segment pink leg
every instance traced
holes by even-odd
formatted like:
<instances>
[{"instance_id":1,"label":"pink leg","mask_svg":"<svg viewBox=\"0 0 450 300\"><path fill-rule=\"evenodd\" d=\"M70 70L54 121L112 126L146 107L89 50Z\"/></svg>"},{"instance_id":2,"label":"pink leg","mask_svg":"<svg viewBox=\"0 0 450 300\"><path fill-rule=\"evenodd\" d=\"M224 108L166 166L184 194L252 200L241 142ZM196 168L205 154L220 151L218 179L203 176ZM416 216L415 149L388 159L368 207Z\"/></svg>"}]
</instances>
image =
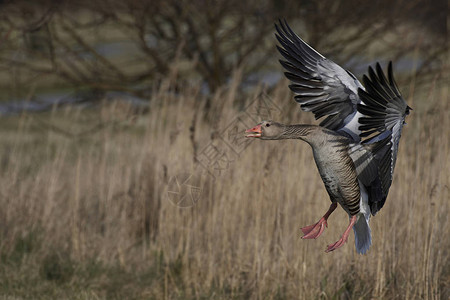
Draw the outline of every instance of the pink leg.
<instances>
[{"instance_id":1,"label":"pink leg","mask_svg":"<svg viewBox=\"0 0 450 300\"><path fill-rule=\"evenodd\" d=\"M329 208L325 215L315 224L301 228L301 229L304 234L305 235L301 238L304 239L315 239L319 237L327 226L327 220L328 218L331 214L337 207L337 203L332 203Z\"/></svg>"},{"instance_id":2,"label":"pink leg","mask_svg":"<svg viewBox=\"0 0 450 300\"><path fill-rule=\"evenodd\" d=\"M342 236L336 243L329 245L325 252L330 252L335 250L339 248L344 245L347 241L349 235L352 228L356 222L357 221L357 217L356 215L351 217L349 226L347 228Z\"/></svg>"}]
</instances>

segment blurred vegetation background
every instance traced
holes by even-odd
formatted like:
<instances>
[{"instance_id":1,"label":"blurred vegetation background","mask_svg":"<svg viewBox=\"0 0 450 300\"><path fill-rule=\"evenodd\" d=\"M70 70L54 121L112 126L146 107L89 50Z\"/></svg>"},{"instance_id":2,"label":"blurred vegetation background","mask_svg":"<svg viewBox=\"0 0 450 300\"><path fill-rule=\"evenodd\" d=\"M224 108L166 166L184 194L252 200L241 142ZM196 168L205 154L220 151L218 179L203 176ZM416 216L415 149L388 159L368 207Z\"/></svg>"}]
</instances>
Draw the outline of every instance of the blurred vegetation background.
<instances>
[{"instance_id":1,"label":"blurred vegetation background","mask_svg":"<svg viewBox=\"0 0 450 300\"><path fill-rule=\"evenodd\" d=\"M0 299L440 299L450 298L449 231L450 168L449 39L449 10L447 1L328 1L202 1L129 1L0 1L0 197ZM268 143L252 142L226 162L214 181L198 161L210 144L218 148L234 123L237 135L264 116L243 119L256 100L265 98L276 107L276 120L287 123L314 123L313 117L301 111L292 98L278 61L273 24L284 18L297 33L322 54L361 77L369 65L393 61L395 77L408 104L414 109L404 130L393 184L386 206L372 221L374 243L368 255L357 256L352 242L329 255L322 251L348 224L343 210L330 217L330 227L318 241L301 241L299 228L316 220L328 208L328 197L314 166L309 146L291 141ZM175 178L194 176L196 189L195 201L187 205L178 204L170 193Z\"/></svg>"},{"instance_id":2,"label":"blurred vegetation background","mask_svg":"<svg viewBox=\"0 0 450 300\"><path fill-rule=\"evenodd\" d=\"M112 91L125 92L145 98L159 87L161 80L171 75L176 67L176 81L173 88L202 81L204 92L213 93L228 84L235 70L241 70L244 83L254 83L267 76L272 83L280 78L272 26L280 18L286 19L314 47L346 67L363 73L367 64L376 60L394 60L410 76L431 76L442 66L448 40L447 29L448 8L446 1L393 1L381 0L363 4L358 1L251 1L244 3L240 1L79 1L75 4L67 1L28 3L1 3L0 22L1 37L0 62L2 100L32 98L36 94L51 89L83 89L97 92L93 95L98 99L103 93Z\"/></svg>"}]
</instances>

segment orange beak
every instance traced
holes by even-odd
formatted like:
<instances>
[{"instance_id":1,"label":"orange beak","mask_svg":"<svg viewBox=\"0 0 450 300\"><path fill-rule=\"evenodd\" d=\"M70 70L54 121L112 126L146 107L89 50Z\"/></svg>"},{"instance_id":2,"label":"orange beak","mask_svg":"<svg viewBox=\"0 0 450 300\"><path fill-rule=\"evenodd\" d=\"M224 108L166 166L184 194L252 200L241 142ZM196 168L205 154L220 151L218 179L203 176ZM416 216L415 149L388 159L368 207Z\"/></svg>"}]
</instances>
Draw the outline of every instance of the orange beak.
<instances>
[{"instance_id":1,"label":"orange beak","mask_svg":"<svg viewBox=\"0 0 450 300\"><path fill-rule=\"evenodd\" d=\"M248 129L244 132L246 133L246 137L261 137L262 132L261 125L261 124L258 125L250 129Z\"/></svg>"}]
</instances>

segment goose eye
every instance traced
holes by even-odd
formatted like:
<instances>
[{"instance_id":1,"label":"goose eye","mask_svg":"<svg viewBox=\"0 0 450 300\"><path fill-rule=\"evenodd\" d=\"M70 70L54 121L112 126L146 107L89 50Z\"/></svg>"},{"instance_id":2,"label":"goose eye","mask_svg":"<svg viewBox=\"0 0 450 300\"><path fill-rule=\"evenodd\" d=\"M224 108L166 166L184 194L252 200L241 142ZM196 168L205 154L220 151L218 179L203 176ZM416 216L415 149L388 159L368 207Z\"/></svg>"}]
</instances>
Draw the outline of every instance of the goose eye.
<instances>
[{"instance_id":1,"label":"goose eye","mask_svg":"<svg viewBox=\"0 0 450 300\"><path fill-rule=\"evenodd\" d=\"M269 127L270 125L271 124L266 124L266 127Z\"/></svg>"}]
</instances>

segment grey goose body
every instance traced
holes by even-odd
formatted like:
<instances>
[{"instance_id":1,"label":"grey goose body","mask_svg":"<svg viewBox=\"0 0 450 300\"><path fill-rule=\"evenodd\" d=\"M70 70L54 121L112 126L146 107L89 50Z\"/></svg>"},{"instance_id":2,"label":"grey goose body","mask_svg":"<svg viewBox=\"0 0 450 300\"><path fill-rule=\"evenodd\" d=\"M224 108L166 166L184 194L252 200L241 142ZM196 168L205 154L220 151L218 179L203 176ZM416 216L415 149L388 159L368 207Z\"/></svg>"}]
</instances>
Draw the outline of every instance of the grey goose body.
<instances>
[{"instance_id":1,"label":"grey goose body","mask_svg":"<svg viewBox=\"0 0 450 300\"><path fill-rule=\"evenodd\" d=\"M317 120L323 118L319 126L311 125L286 125L272 121L264 121L247 131L247 136L267 140L290 139L300 139L311 145L316 164L332 203L326 214L315 224L301 228L305 239L319 238L326 226L328 217L336 208L338 203L348 213L350 220L349 225L340 239L327 247L327 252L335 250L346 242L352 228L355 233L355 244L357 252L362 254L366 253L372 243L369 222L370 216L376 214L384 205L391 185L397 156L399 141L405 118L411 109L402 98L393 77L392 62L388 67L387 78L377 62L375 69L369 66L368 75L363 76L364 87L353 75L319 53L297 36L287 24L280 21L276 36L281 46L277 47L284 59L279 61L286 70L285 75L292 82L289 86L295 95L294 99L299 103L302 110L313 112Z\"/></svg>"}]
</instances>

